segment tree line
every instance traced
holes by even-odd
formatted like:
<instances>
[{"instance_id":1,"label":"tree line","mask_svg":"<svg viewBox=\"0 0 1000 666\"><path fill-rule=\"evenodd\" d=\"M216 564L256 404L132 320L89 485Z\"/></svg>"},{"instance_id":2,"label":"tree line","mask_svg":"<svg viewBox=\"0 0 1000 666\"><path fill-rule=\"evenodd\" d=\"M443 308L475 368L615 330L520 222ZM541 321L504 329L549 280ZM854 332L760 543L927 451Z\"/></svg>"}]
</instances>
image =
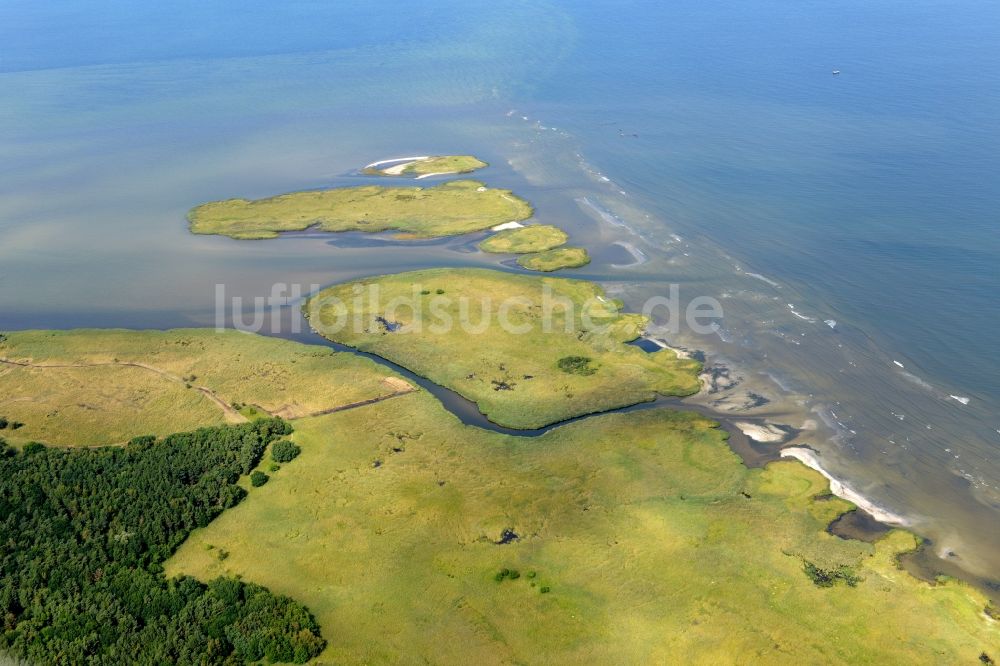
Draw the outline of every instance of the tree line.
<instances>
[{"instance_id":1,"label":"tree line","mask_svg":"<svg viewBox=\"0 0 1000 666\"><path fill-rule=\"evenodd\" d=\"M263 660L305 662L326 647L316 621L302 605L259 586L230 578L219 578L206 585L188 576L166 580L162 564L195 528L202 527L247 495L236 481L256 466L269 442L292 431L281 419L262 419L249 424L202 429L163 438L139 437L126 446L91 449L57 449L29 443L20 452L0 441L0 651L38 663L153 664L228 664Z\"/></svg>"}]
</instances>

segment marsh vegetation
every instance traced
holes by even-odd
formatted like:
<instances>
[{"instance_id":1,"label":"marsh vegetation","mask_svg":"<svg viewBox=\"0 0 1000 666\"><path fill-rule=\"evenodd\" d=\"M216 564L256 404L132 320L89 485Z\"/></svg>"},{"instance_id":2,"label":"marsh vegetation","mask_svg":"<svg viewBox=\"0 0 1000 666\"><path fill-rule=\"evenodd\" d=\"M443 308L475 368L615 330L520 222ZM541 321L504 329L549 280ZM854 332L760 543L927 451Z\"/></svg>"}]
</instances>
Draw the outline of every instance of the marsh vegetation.
<instances>
[{"instance_id":1,"label":"marsh vegetation","mask_svg":"<svg viewBox=\"0 0 1000 666\"><path fill-rule=\"evenodd\" d=\"M583 414L598 412L655 399L656 395L686 395L697 391L699 363L672 353L648 354L626 342L638 337L648 322L642 315L625 313L594 283L478 269L437 269L384 276L334 286L322 291L306 306L313 329L330 339L382 356L467 397L492 421L511 428L535 428ZM587 363L569 360L568 371L556 367L561 359L587 358ZM398 328L388 335L378 319L391 320ZM423 294L437 289L447 292L442 295ZM358 299L357 293L378 295Z\"/></svg>"},{"instance_id":2,"label":"marsh vegetation","mask_svg":"<svg viewBox=\"0 0 1000 666\"><path fill-rule=\"evenodd\" d=\"M239 239L256 239L275 238L280 232L301 231L311 228L327 232L357 231L366 232L397 231L415 238L428 238L456 235L479 231L508 222L528 219L533 213L531 206L508 190L489 188L477 180L454 180L432 187L393 187L372 185L297 192L258 200L232 199L203 204L191 210L188 216L190 230L197 234L217 234Z\"/></svg>"},{"instance_id":3,"label":"marsh vegetation","mask_svg":"<svg viewBox=\"0 0 1000 666\"><path fill-rule=\"evenodd\" d=\"M170 575L186 573L203 580L238 575L307 604L331 642L319 659L347 665L425 660L443 664L510 662L561 664L600 663L673 663L679 655L699 663L729 663L737 653L768 663L972 663L1000 641L997 625L982 612L987 601L969 587L951 582L930 585L897 569L896 555L917 545L913 535L895 530L873 544L841 539L824 531L829 522L852 505L838 499L816 500L829 491L825 478L796 462L784 461L748 470L725 443L725 434L702 416L662 409L592 417L529 439L464 426L427 393L416 393L356 410L300 420L292 437L303 453L263 488L192 536L166 566ZM854 585L817 586L803 568L805 561L825 572L850 571ZM204 548L208 542L230 554L223 562ZM520 537L498 546L505 529ZM392 453L404 435L405 454Z\"/></svg>"},{"instance_id":4,"label":"marsh vegetation","mask_svg":"<svg viewBox=\"0 0 1000 666\"><path fill-rule=\"evenodd\" d=\"M561 247L547 251L520 256L516 262L521 266L530 270L542 272L551 272L567 268L577 268L590 263L590 258L586 249L578 247Z\"/></svg>"},{"instance_id":5,"label":"marsh vegetation","mask_svg":"<svg viewBox=\"0 0 1000 666\"><path fill-rule=\"evenodd\" d=\"M532 225L519 228L502 230L480 242L478 247L485 252L518 254L542 252L556 248L567 242L568 236L563 230L551 225Z\"/></svg>"},{"instance_id":6,"label":"marsh vegetation","mask_svg":"<svg viewBox=\"0 0 1000 666\"><path fill-rule=\"evenodd\" d=\"M4 434L15 445L34 440L66 446L90 446L124 442L144 434L162 435L203 426L237 423L268 415L296 418L364 400L392 395L401 388L386 382L387 372L373 372L373 362L318 346L306 346L283 340L237 332L206 329L177 329L166 331L79 330L75 331L23 331L7 333L0 343L0 412L9 422Z\"/></svg>"}]
</instances>

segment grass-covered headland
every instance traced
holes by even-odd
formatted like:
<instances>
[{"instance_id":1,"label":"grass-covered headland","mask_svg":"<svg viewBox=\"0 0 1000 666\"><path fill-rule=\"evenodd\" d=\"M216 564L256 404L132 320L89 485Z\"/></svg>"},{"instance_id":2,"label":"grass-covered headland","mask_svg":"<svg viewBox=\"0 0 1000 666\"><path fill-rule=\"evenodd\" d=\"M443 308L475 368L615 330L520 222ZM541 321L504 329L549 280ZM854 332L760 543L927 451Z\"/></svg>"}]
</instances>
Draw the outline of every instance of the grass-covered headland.
<instances>
[{"instance_id":1,"label":"grass-covered headland","mask_svg":"<svg viewBox=\"0 0 1000 666\"><path fill-rule=\"evenodd\" d=\"M261 661L306 662L327 645L310 613L297 602L252 583L225 576L203 583L188 577L165 579L162 564L196 528L204 527L225 510L238 504L248 493L236 482L257 465L269 441L288 433L291 427L277 418L248 424L204 429L163 438L139 437L126 446L79 450L55 449L32 443L17 451L0 442L0 609L3 623L0 650L36 663L88 664L225 664Z\"/></svg>"},{"instance_id":2,"label":"grass-covered headland","mask_svg":"<svg viewBox=\"0 0 1000 666\"><path fill-rule=\"evenodd\" d=\"M391 230L421 238L428 238L463 234L482 230L505 223L530 218L533 212L531 206L508 190L489 188L477 180L454 180L429 188L415 187L360 186L298 192L258 200L232 199L203 204L191 210L188 216L191 232L198 234L217 234L239 239L275 238L281 232L300 231L314 227L322 231L334 232L349 231L376 232Z\"/></svg>"},{"instance_id":3,"label":"grass-covered headland","mask_svg":"<svg viewBox=\"0 0 1000 666\"><path fill-rule=\"evenodd\" d=\"M658 395L687 395L697 391L699 363L667 351L653 355L625 343L638 337L648 322L643 315L624 313L596 284L585 281L516 274L485 269L437 269L382 276L334 286L322 291L306 305L312 327L330 339L389 359L471 399L491 421L513 428L535 428L572 417L652 400ZM565 364L567 358L586 358L586 372Z\"/></svg>"}]
</instances>

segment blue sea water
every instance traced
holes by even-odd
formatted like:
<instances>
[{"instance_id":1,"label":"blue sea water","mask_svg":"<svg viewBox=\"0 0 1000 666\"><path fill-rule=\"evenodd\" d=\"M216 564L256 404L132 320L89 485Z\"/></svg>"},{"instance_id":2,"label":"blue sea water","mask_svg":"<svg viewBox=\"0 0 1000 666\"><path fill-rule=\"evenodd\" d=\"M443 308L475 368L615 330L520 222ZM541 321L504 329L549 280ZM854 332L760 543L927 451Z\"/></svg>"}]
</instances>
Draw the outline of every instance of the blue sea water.
<instances>
[{"instance_id":1,"label":"blue sea water","mask_svg":"<svg viewBox=\"0 0 1000 666\"><path fill-rule=\"evenodd\" d=\"M562 125L586 138L587 154L656 204L673 225L712 237L758 267L810 287L850 319L861 322L933 376L947 379L956 389L997 400L1000 389L1000 175L1000 4L982 1L787 2L770 0L741 2L713 1L586 3L572 5L581 45L558 73L537 87L533 99L548 106Z\"/></svg>"},{"instance_id":2,"label":"blue sea water","mask_svg":"<svg viewBox=\"0 0 1000 666\"><path fill-rule=\"evenodd\" d=\"M682 340L740 368L749 383L762 376L823 424L813 444L843 478L964 558L959 565L1000 580L1000 306L1000 68L1000 4L978 0L613 2L427 2L390 5L319 2L110 2L8 0L0 5L0 328L212 325L216 282L247 298L267 294L275 281L322 285L358 275L439 265L489 265L492 260L455 245L349 247L311 236L250 244L187 234L184 212L202 201L356 182L356 167L392 155L472 152L491 161L482 178L521 191L536 205L540 219L565 225L597 258L583 276L626 285L635 296L672 280L723 299L726 326L718 339ZM613 240L633 242L653 258L649 270L621 271L599 254ZM619 228L597 223L579 201L594 202L641 235L629 241Z\"/></svg>"}]
</instances>

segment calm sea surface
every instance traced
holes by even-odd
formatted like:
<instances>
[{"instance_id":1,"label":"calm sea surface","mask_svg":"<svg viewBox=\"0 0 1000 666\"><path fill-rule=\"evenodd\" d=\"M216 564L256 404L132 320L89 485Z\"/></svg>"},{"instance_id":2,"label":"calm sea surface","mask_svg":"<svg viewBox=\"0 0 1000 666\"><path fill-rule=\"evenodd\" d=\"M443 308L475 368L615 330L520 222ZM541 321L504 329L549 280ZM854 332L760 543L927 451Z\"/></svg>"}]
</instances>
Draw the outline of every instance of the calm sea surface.
<instances>
[{"instance_id":1,"label":"calm sea surface","mask_svg":"<svg viewBox=\"0 0 1000 666\"><path fill-rule=\"evenodd\" d=\"M397 155L472 152L491 162L482 179L517 190L536 204L539 220L565 225L576 241L595 249L595 262L578 275L603 281L635 307L675 282L684 296L718 297L727 314L718 335L669 334L771 401L792 426L816 424L809 441L830 471L931 539L935 551L980 576L1000 581L1000 40L1000 3L980 1L699 2L432 2L378 5L313 2L107 2L7 0L0 5L0 329L94 326L164 327L214 324L215 284L244 299L268 295L274 282L323 285L361 275L443 265L500 266L501 258L481 255L464 239L405 246L310 234L254 243L188 235L183 215L200 201L366 182L355 170L368 162ZM649 260L632 268L622 247L634 247Z\"/></svg>"}]
</instances>

